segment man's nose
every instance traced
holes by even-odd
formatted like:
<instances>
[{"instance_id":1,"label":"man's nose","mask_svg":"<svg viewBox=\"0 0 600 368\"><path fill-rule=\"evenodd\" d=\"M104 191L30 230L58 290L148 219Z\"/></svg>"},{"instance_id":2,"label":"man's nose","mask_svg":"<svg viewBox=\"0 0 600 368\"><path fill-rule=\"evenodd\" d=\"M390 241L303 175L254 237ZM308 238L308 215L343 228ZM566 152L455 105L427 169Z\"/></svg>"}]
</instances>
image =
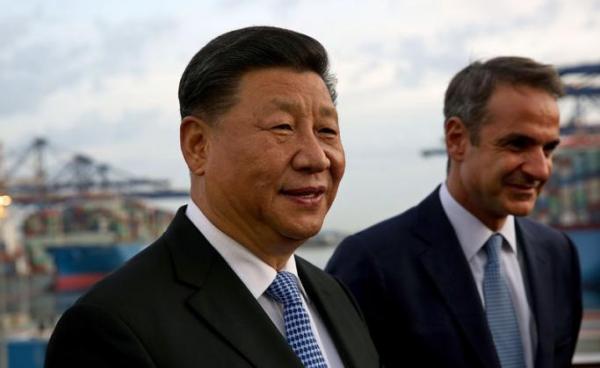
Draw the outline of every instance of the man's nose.
<instances>
[{"instance_id":1,"label":"man's nose","mask_svg":"<svg viewBox=\"0 0 600 368\"><path fill-rule=\"evenodd\" d=\"M326 170L330 167L331 162L324 148L317 135L311 131L311 132L301 135L301 138L297 142L298 146L297 151L292 161L292 167L297 171L318 172Z\"/></svg>"},{"instance_id":2,"label":"man's nose","mask_svg":"<svg viewBox=\"0 0 600 368\"><path fill-rule=\"evenodd\" d=\"M527 153L526 159L523 165L522 169L524 173L537 180L544 181L548 180L551 174L552 168L552 159L550 155L546 153L542 147L532 150Z\"/></svg>"}]
</instances>

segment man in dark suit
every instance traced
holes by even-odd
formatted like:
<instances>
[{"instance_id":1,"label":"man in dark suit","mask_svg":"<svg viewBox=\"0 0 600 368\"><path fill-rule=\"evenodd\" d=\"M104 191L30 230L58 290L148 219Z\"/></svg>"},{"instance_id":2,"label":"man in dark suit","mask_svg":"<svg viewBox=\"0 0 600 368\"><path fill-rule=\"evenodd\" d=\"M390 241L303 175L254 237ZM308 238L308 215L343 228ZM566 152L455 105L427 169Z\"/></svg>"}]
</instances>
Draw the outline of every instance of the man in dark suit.
<instances>
[{"instance_id":1,"label":"man in dark suit","mask_svg":"<svg viewBox=\"0 0 600 368\"><path fill-rule=\"evenodd\" d=\"M120 269L98 284L63 315L52 336L47 349L46 367L303 367L378 367L378 357L360 313L350 296L335 279L293 254L296 248L320 230L325 215L334 199L345 165L337 118L333 77L329 74L327 54L321 44L306 35L273 27L251 27L226 33L211 41L192 58L180 81L179 95L181 112L180 146L191 175L191 203L180 209L164 235Z\"/></svg>"},{"instance_id":2,"label":"man in dark suit","mask_svg":"<svg viewBox=\"0 0 600 368\"><path fill-rule=\"evenodd\" d=\"M446 181L418 205L401 214L345 239L332 257L326 269L347 284L359 302L384 365L391 367L569 367L574 352L582 313L579 267L576 249L565 234L524 218L533 209L538 193L551 174L552 154L559 142L559 113L556 99L561 93L561 82L554 68L521 57L498 57L483 63L476 61L458 73L450 83L445 96L445 142L450 164Z\"/></svg>"}]
</instances>

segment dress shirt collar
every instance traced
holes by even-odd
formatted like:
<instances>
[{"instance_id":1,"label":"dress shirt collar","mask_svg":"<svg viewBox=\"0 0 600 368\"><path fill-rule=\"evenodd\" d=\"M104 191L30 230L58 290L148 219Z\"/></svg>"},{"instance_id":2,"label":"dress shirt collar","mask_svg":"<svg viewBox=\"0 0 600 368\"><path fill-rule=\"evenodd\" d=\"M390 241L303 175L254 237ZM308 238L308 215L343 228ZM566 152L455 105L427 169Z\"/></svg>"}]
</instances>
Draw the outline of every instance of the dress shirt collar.
<instances>
[{"instance_id":1,"label":"dress shirt collar","mask_svg":"<svg viewBox=\"0 0 600 368\"><path fill-rule=\"evenodd\" d=\"M516 256L517 250L514 216L509 215L501 229L496 232L492 231L454 199L448 190L446 183L443 183L440 188L439 194L443 209L454 229L466 257L469 263L493 233L500 233L508 243Z\"/></svg>"},{"instance_id":2,"label":"dress shirt collar","mask_svg":"<svg viewBox=\"0 0 600 368\"><path fill-rule=\"evenodd\" d=\"M203 213L193 201L190 201L186 210L186 215L190 220L224 259L249 290L256 300L263 294L274 280L278 272L274 268L267 264L243 246L216 227ZM281 271L286 271L291 273L296 277L299 288L308 304L309 300L298 276L295 257L291 256Z\"/></svg>"}]
</instances>

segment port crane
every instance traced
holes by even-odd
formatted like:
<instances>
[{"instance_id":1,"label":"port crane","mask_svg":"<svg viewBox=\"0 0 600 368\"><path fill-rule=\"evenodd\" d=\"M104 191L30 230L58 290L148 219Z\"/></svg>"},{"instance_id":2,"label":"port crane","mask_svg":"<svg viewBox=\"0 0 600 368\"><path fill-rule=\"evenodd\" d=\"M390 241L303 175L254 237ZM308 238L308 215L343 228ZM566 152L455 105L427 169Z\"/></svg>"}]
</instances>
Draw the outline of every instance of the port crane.
<instances>
[{"instance_id":1,"label":"port crane","mask_svg":"<svg viewBox=\"0 0 600 368\"><path fill-rule=\"evenodd\" d=\"M136 176L112 165L98 161L89 155L78 153L71 154L52 145L46 138L39 137L34 139L28 146L12 155L4 158L0 152L0 195L10 196L11 202L17 204L42 204L60 201L75 197L111 195L115 194L145 198L187 197L189 191L171 188L169 181L165 179L155 179Z\"/></svg>"},{"instance_id":2,"label":"port crane","mask_svg":"<svg viewBox=\"0 0 600 368\"><path fill-rule=\"evenodd\" d=\"M600 145L600 116L597 115L593 117L593 113L600 113L600 63L595 64L584 64L559 68L559 73L563 81L565 94L564 98L574 100L575 106L571 116L561 128L561 135L565 138L561 144L576 145ZM597 121L590 121L595 118Z\"/></svg>"}]
</instances>

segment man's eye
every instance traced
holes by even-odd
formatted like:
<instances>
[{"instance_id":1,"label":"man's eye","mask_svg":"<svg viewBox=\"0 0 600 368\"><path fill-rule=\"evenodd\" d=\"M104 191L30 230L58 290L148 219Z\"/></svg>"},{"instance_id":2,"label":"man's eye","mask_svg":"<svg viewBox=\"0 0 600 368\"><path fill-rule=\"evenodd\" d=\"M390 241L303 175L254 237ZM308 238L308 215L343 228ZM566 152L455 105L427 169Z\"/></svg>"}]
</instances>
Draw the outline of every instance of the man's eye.
<instances>
[{"instance_id":1,"label":"man's eye","mask_svg":"<svg viewBox=\"0 0 600 368\"><path fill-rule=\"evenodd\" d=\"M290 124L286 123L282 123L273 127L273 129L278 130L287 130L291 131L292 130L292 126Z\"/></svg>"},{"instance_id":2,"label":"man's eye","mask_svg":"<svg viewBox=\"0 0 600 368\"><path fill-rule=\"evenodd\" d=\"M554 151L555 151L559 144L559 141L555 141L545 145L543 148L545 153L547 157L551 156Z\"/></svg>"},{"instance_id":3,"label":"man's eye","mask_svg":"<svg viewBox=\"0 0 600 368\"><path fill-rule=\"evenodd\" d=\"M319 128L319 133L323 134L332 135L336 135L338 134L337 130L330 128L321 128L320 130Z\"/></svg>"},{"instance_id":4,"label":"man's eye","mask_svg":"<svg viewBox=\"0 0 600 368\"><path fill-rule=\"evenodd\" d=\"M510 149L517 150L521 150L525 149L530 146L531 142L530 140L526 139L515 139L508 142L507 141L507 145Z\"/></svg>"},{"instance_id":5,"label":"man's eye","mask_svg":"<svg viewBox=\"0 0 600 368\"><path fill-rule=\"evenodd\" d=\"M525 148L522 144L514 143L510 144L509 143L508 147L513 150L518 151L523 150L521 149Z\"/></svg>"},{"instance_id":6,"label":"man's eye","mask_svg":"<svg viewBox=\"0 0 600 368\"><path fill-rule=\"evenodd\" d=\"M546 157L550 157L554 153L556 146L551 146L553 147L544 147L544 153Z\"/></svg>"}]
</instances>

